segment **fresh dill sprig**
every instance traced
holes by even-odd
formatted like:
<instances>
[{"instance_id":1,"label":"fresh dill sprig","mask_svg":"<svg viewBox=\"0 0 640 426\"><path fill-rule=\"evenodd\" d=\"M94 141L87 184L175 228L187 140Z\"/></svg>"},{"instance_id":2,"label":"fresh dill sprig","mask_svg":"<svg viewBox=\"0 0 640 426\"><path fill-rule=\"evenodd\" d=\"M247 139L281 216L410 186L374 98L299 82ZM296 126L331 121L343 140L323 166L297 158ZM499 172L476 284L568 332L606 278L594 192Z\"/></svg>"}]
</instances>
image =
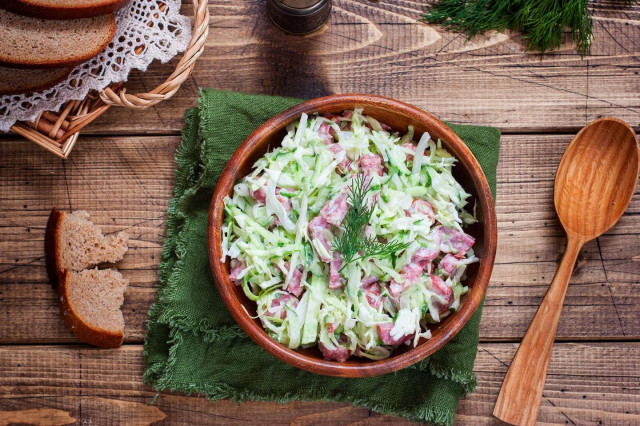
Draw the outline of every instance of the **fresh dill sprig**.
<instances>
[{"instance_id":1,"label":"fresh dill sprig","mask_svg":"<svg viewBox=\"0 0 640 426\"><path fill-rule=\"evenodd\" d=\"M367 204L366 196L370 189L371 179L366 178L361 172L353 178L349 195L350 206L342 225L343 233L332 241L332 248L342 254L344 260L344 264L340 271L353 261L367 257L384 256L391 255L407 247L408 243L403 243L393 240L386 242L381 242L374 236L366 237L366 228L370 221L374 209Z\"/></svg>"},{"instance_id":2,"label":"fresh dill sprig","mask_svg":"<svg viewBox=\"0 0 640 426\"><path fill-rule=\"evenodd\" d=\"M538 50L542 52L559 47L562 41L563 32L568 29L572 40L576 42L578 52L583 56L587 54L592 37L592 21L590 12L587 6L588 0L440 0L423 15L421 21L440 24L450 30L466 33L469 39L478 34L491 30L503 31L509 29L523 32L529 50Z\"/></svg>"}]
</instances>

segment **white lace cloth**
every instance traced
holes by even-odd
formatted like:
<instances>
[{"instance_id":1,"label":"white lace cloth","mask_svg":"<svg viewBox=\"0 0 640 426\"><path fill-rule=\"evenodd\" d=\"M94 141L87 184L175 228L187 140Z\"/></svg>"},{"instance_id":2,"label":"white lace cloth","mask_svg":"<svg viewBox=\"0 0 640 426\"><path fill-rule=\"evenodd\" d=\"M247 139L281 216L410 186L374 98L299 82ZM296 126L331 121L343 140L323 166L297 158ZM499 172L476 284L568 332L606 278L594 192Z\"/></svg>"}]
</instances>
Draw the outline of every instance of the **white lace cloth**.
<instances>
[{"instance_id":1,"label":"white lace cloth","mask_svg":"<svg viewBox=\"0 0 640 426\"><path fill-rule=\"evenodd\" d=\"M133 69L146 70L149 64L156 59L166 62L179 53L185 50L191 37L192 22L190 18L180 15L181 0L161 0L167 6L161 11L158 5L159 0L133 0L116 14L116 30L112 42L96 57L84 63L77 65L65 80L53 87L39 92L17 95L0 96L0 132L7 132L16 121L33 121L42 111L57 111L66 101L84 99L90 90L101 90L114 82L126 81L129 73ZM135 51L140 45L145 47L138 55Z\"/></svg>"}]
</instances>

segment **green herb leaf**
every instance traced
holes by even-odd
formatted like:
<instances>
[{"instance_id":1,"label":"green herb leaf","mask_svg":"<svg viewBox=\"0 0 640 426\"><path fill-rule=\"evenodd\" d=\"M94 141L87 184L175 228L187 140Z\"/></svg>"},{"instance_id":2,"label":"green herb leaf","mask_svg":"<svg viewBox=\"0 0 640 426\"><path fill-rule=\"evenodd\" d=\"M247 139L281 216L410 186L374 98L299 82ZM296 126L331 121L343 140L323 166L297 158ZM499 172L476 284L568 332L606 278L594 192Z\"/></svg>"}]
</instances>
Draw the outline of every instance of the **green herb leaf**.
<instances>
[{"instance_id":1,"label":"green herb leaf","mask_svg":"<svg viewBox=\"0 0 640 426\"><path fill-rule=\"evenodd\" d=\"M422 20L429 23L436 23L454 31L466 33L469 39L478 34L491 30L503 31L508 30L522 31L528 42L528 49L544 51L560 47L563 33L568 27L572 40L576 41L578 52L583 56L587 54L592 37L592 22L587 0L440 0L423 15Z\"/></svg>"},{"instance_id":2,"label":"green herb leaf","mask_svg":"<svg viewBox=\"0 0 640 426\"><path fill-rule=\"evenodd\" d=\"M368 257L393 255L397 252L406 248L408 244L393 240L386 242L381 242L375 237L366 237L366 228L370 221L373 211L372 207L368 206L366 196L370 189L370 180L360 173L354 177L350 190L349 198L350 206L342 225L343 234L333 240L332 246L334 250L339 251L342 255L345 263L341 270L342 271L347 265L356 260Z\"/></svg>"},{"instance_id":3,"label":"green herb leaf","mask_svg":"<svg viewBox=\"0 0 640 426\"><path fill-rule=\"evenodd\" d=\"M304 244L304 248L306 264L308 267L313 261L313 250L310 244L305 242Z\"/></svg>"}]
</instances>

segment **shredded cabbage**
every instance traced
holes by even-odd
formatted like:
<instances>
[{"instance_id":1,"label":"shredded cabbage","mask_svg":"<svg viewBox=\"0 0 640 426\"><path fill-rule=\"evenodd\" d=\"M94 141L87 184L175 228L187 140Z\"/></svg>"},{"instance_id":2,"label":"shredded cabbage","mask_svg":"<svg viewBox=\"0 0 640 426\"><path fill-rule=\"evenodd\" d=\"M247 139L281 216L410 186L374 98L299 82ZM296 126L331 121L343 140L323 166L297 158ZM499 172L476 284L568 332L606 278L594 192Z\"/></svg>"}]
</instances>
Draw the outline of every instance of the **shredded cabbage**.
<instances>
[{"instance_id":1,"label":"shredded cabbage","mask_svg":"<svg viewBox=\"0 0 640 426\"><path fill-rule=\"evenodd\" d=\"M462 228L476 221L475 214L466 210L469 195L451 174L457 160L425 131L416 145L413 126L402 136L393 132L386 126L357 109L338 115L302 115L299 121L289 125L281 145L256 162L252 173L236 183L232 196L225 199L225 221L222 227L222 263L231 260L231 278L256 305L256 310L265 330L273 339L293 349L318 345L326 358L341 361L353 355L375 360L389 357L396 346L405 342L417 345L420 340L432 337L428 327L460 308L461 298L469 289L462 284L468 266L478 261L471 247L474 241ZM374 210L366 232L382 241L394 240L406 245L392 256L357 259L343 268L341 255L332 248L331 241L342 233L340 224L349 207L347 197L353 178L359 173L367 175L370 188L366 198Z\"/></svg>"}]
</instances>

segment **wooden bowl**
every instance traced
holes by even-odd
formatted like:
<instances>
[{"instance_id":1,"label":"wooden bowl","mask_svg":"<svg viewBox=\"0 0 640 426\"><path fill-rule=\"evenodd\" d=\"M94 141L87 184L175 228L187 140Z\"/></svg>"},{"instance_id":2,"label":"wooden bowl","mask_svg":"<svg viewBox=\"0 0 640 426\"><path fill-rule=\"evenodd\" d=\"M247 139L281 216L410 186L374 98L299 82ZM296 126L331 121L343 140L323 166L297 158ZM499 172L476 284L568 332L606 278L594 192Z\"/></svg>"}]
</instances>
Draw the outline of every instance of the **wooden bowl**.
<instances>
[{"instance_id":1,"label":"wooden bowl","mask_svg":"<svg viewBox=\"0 0 640 426\"><path fill-rule=\"evenodd\" d=\"M430 114L408 104L381 96L351 94L329 96L306 101L283 112L270 119L249 135L236 151L228 163L219 180L210 206L208 236L209 257L212 271L220 294L233 317L253 340L274 356L294 366L311 372L338 377L365 377L385 374L410 366L435 352L456 335L467 322L480 304L488 285L494 262L497 243L497 224L493 200L489 186L480 165L463 141L445 124ZM286 133L285 126L299 119L302 113L337 113L358 107L364 109L364 114L370 115L404 134L409 124L414 126L416 140L427 130L433 139L439 138L446 147L459 161L454 168L454 176L471 195L470 204L477 202L478 223L465 230L477 239L473 248L480 261L467 268L467 278L464 283L471 289L462 299L460 310L432 328L432 339L421 341L416 348L403 345L394 350L390 358L378 362L354 357L343 363L323 359L317 347L298 350L292 350L277 342L267 335L256 316L256 304L247 298L240 287L234 285L229 278L229 262L221 263L221 227L224 216L223 199L232 193L234 184L249 173L254 163L269 150L279 146Z\"/></svg>"}]
</instances>

